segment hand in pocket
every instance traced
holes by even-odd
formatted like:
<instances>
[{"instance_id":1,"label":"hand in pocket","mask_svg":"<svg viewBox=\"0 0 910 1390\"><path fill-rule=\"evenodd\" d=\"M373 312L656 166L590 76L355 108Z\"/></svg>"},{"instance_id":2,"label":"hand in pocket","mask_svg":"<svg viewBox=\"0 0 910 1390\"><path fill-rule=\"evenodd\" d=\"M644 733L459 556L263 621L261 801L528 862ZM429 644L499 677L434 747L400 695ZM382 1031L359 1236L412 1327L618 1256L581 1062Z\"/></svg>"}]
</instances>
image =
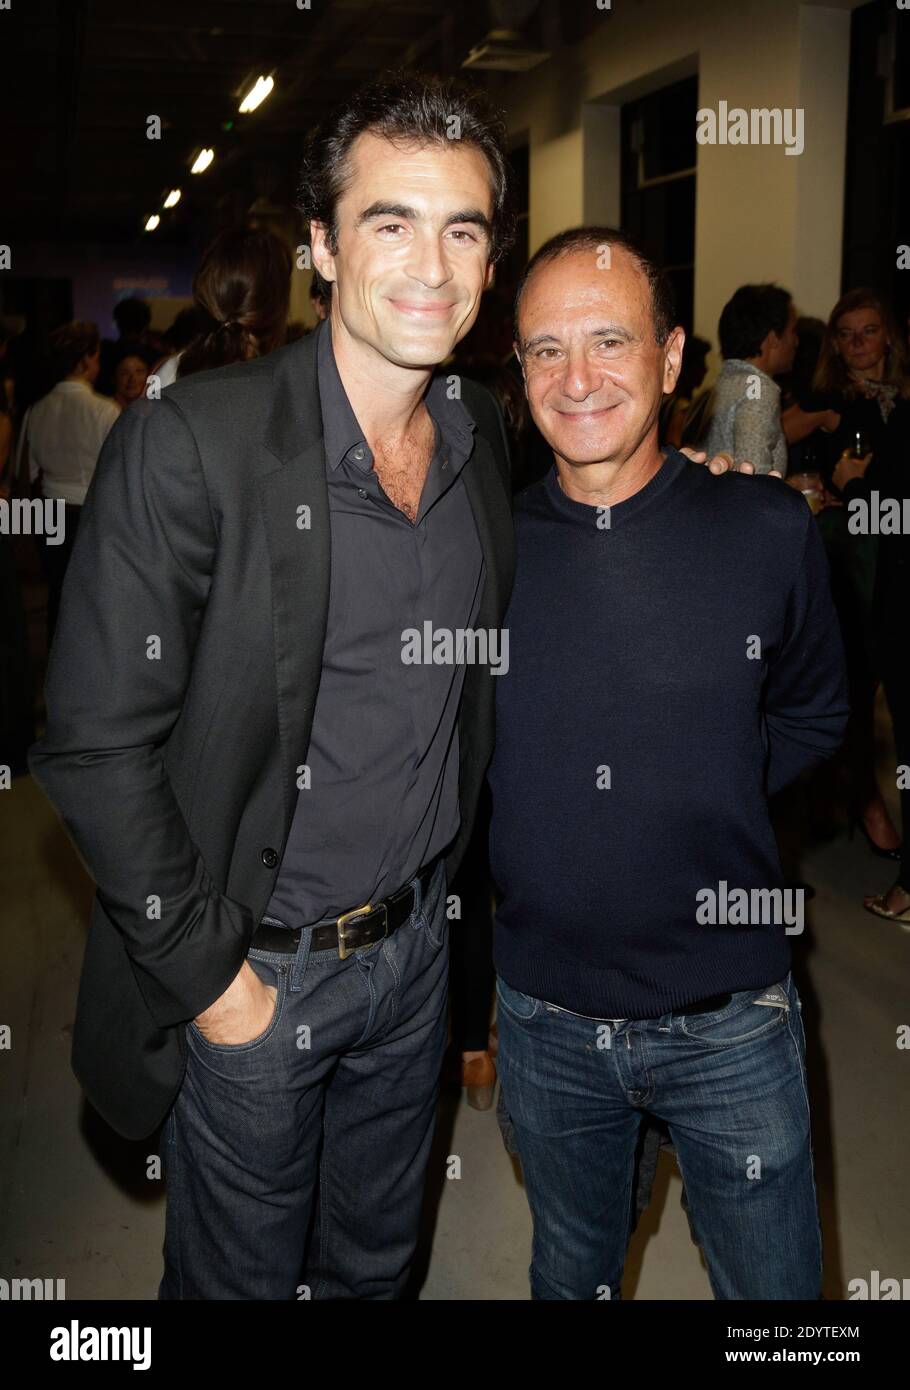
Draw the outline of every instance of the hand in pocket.
<instances>
[{"instance_id":1,"label":"hand in pocket","mask_svg":"<svg viewBox=\"0 0 910 1390\"><path fill-rule=\"evenodd\" d=\"M203 1037L213 1045L236 1046L251 1041L267 1031L274 1015L278 991L276 986L264 984L247 960L226 991L194 1021Z\"/></svg>"}]
</instances>

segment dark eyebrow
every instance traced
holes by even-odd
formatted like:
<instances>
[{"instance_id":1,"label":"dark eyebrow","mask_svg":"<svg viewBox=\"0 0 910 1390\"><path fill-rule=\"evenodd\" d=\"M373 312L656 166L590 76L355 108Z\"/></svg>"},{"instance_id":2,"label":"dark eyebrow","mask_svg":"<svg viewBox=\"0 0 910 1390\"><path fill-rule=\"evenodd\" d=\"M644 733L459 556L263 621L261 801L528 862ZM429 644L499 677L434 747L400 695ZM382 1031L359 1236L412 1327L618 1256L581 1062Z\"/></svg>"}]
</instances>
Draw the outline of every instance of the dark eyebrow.
<instances>
[{"instance_id":1,"label":"dark eyebrow","mask_svg":"<svg viewBox=\"0 0 910 1390\"><path fill-rule=\"evenodd\" d=\"M365 209L358 217L355 223L355 228L381 217L397 217L405 220L416 221L420 220L421 215L416 208L392 202L377 201ZM482 210L477 208L465 208L448 215L445 222L446 227L456 224L469 224L479 226L490 239L492 232L492 224Z\"/></svg>"},{"instance_id":2,"label":"dark eyebrow","mask_svg":"<svg viewBox=\"0 0 910 1390\"><path fill-rule=\"evenodd\" d=\"M528 352L545 342L555 343L557 340L554 335L543 333L537 335L523 344L523 351Z\"/></svg>"},{"instance_id":3,"label":"dark eyebrow","mask_svg":"<svg viewBox=\"0 0 910 1390\"><path fill-rule=\"evenodd\" d=\"M614 337L628 342L636 341L635 335L625 328L615 325L596 328L590 331L588 336L594 338ZM557 343L558 339L553 334L541 333L529 340L523 347L524 352L530 351L546 342L551 343Z\"/></svg>"}]
</instances>

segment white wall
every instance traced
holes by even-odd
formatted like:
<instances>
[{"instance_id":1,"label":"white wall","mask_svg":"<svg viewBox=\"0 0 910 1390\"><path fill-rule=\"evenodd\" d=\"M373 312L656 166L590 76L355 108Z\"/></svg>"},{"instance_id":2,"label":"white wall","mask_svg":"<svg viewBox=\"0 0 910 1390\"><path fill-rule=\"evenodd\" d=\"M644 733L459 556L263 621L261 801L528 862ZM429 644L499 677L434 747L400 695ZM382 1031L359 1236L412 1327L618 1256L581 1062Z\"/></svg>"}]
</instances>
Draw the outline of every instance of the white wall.
<instances>
[{"instance_id":1,"label":"white wall","mask_svg":"<svg viewBox=\"0 0 910 1390\"><path fill-rule=\"evenodd\" d=\"M699 106L716 108L722 98L733 108L805 108L805 152L788 156L783 146L699 145L697 157L695 331L716 344L719 311L739 283L774 279L792 290L801 311L825 317L840 293L850 9L860 0L832 0L827 6L786 0L615 0L601 27L585 44L556 52L547 63L506 83L499 94L513 132L528 131L530 147L530 251L558 231L584 221L616 223L619 216L619 106L625 101L697 71L699 76Z\"/></svg>"}]
</instances>

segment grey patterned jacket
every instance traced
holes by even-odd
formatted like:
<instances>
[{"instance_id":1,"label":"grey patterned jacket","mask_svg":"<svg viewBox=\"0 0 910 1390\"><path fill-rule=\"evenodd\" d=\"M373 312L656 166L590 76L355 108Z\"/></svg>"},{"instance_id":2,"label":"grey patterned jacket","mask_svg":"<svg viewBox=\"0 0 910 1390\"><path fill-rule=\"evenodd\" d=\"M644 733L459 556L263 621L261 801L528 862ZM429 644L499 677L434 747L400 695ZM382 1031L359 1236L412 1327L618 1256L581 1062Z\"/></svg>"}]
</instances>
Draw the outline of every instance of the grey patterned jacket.
<instances>
[{"instance_id":1,"label":"grey patterned jacket","mask_svg":"<svg viewBox=\"0 0 910 1390\"><path fill-rule=\"evenodd\" d=\"M752 363L739 359L731 358L726 360L714 387L713 414L705 445L710 457L721 451L731 454L738 464L744 461L752 462L757 473L766 473L776 468L785 476L787 469L787 448L781 425L780 390L772 378Z\"/></svg>"}]
</instances>

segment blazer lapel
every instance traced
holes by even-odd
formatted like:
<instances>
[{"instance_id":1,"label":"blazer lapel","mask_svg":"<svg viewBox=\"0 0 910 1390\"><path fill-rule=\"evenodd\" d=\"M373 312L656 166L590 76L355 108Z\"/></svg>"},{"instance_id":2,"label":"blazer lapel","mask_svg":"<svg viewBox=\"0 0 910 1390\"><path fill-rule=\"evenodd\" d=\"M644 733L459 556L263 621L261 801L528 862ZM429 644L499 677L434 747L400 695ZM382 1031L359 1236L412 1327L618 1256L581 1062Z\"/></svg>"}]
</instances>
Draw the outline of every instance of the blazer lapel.
<instances>
[{"instance_id":1,"label":"blazer lapel","mask_svg":"<svg viewBox=\"0 0 910 1390\"><path fill-rule=\"evenodd\" d=\"M481 629L502 628L513 581L515 564L511 506L490 446L477 429L475 433L475 449L463 473L485 562L485 584L476 625ZM493 744L495 715L494 700L495 691L494 680L485 666L471 664L466 667L459 717L460 766L459 795L463 826L470 824L473 818L478 790Z\"/></svg>"},{"instance_id":2,"label":"blazer lapel","mask_svg":"<svg viewBox=\"0 0 910 1390\"><path fill-rule=\"evenodd\" d=\"M482 626L497 627L501 625L514 576L514 550L510 504L505 494L499 472L490 446L477 428L474 435L474 451L463 472L464 479L486 565L485 586L478 623Z\"/></svg>"},{"instance_id":3,"label":"blazer lapel","mask_svg":"<svg viewBox=\"0 0 910 1390\"><path fill-rule=\"evenodd\" d=\"M290 827L297 796L297 767L305 760L320 679L328 611L331 562L331 534L316 359L317 330L280 352L275 370L273 402L264 439L266 461L276 465L256 481L267 540L271 581L271 599L286 828Z\"/></svg>"}]
</instances>

